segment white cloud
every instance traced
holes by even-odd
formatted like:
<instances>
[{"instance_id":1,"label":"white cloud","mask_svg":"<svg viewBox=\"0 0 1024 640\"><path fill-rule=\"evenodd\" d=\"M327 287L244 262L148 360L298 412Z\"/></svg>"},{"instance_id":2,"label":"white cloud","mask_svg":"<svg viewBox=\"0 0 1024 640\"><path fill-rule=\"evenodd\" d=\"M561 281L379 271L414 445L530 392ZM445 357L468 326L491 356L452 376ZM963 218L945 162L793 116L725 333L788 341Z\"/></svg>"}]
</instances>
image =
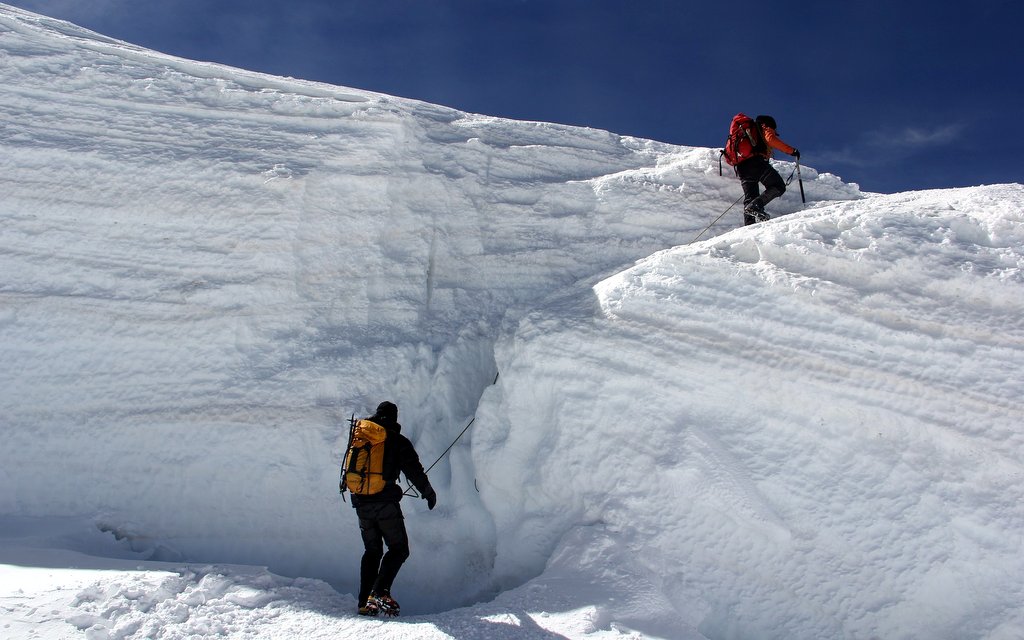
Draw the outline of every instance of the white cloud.
<instances>
[{"instance_id":1,"label":"white cloud","mask_svg":"<svg viewBox=\"0 0 1024 640\"><path fill-rule=\"evenodd\" d=\"M909 153L922 148L948 145L959 138L966 126L961 123L956 123L936 128L908 127L895 131L879 131L869 132L866 136L866 144L871 147L890 149L906 149Z\"/></svg>"},{"instance_id":2,"label":"white cloud","mask_svg":"<svg viewBox=\"0 0 1024 640\"><path fill-rule=\"evenodd\" d=\"M956 142L967 128L966 123L953 123L942 127L930 128L915 126L881 129L867 132L858 139L842 147L820 150L815 155L815 160L823 165L834 164L857 168L862 168L876 164L881 159L898 161L922 151L945 146Z\"/></svg>"}]
</instances>

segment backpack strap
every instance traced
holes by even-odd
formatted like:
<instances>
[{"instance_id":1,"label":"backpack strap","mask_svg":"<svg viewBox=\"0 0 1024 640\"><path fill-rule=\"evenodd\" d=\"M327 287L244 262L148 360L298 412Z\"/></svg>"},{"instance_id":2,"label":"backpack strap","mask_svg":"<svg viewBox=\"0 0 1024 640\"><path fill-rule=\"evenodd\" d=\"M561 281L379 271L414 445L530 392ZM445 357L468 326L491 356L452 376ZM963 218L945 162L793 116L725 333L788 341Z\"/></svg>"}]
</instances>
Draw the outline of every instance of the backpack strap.
<instances>
[{"instance_id":1,"label":"backpack strap","mask_svg":"<svg viewBox=\"0 0 1024 640\"><path fill-rule=\"evenodd\" d=\"M349 468L345 471L360 477L360 482L357 492L362 491L368 481L369 476L371 472L367 470L361 470L357 468L357 462L359 458L358 452L363 452L364 456L369 456L372 445L368 442L361 446L352 446L353 455L349 455L350 461Z\"/></svg>"},{"instance_id":2,"label":"backpack strap","mask_svg":"<svg viewBox=\"0 0 1024 640\"><path fill-rule=\"evenodd\" d=\"M760 153L764 153L768 148L761 125L754 120L750 120L750 128L744 130L752 146L752 154L756 155Z\"/></svg>"},{"instance_id":3,"label":"backpack strap","mask_svg":"<svg viewBox=\"0 0 1024 640\"><path fill-rule=\"evenodd\" d=\"M758 145L758 141L754 139L756 138L752 132L752 128L757 124L752 122L751 125L741 127L743 133L750 143L753 148L756 148Z\"/></svg>"}]
</instances>

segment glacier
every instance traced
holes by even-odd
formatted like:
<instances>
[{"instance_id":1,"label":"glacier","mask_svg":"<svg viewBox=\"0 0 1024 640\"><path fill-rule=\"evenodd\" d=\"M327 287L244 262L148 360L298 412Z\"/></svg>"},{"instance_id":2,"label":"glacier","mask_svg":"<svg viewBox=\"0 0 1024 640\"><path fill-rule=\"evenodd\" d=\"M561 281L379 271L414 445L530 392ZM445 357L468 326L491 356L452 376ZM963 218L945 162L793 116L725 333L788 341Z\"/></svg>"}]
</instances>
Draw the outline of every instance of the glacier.
<instances>
[{"instance_id":1,"label":"glacier","mask_svg":"<svg viewBox=\"0 0 1024 640\"><path fill-rule=\"evenodd\" d=\"M346 637L370 631L381 638L610 637L661 638L923 637L1014 638L1024 633L1021 489L1024 187L1018 184L875 195L824 171L802 166L807 204L791 191L773 205L774 221L741 229L736 209L712 225L741 193L736 179L718 174L717 150L673 145L551 123L510 121L412 100L167 56L0 4L2 135L0 225L0 575L0 624L15 637L204 637ZM361 547L354 514L335 489L349 415L365 415L383 399L394 400L439 493L438 509L404 501L413 554L395 584L405 614L400 626L358 619L353 596Z\"/></svg>"}]
</instances>

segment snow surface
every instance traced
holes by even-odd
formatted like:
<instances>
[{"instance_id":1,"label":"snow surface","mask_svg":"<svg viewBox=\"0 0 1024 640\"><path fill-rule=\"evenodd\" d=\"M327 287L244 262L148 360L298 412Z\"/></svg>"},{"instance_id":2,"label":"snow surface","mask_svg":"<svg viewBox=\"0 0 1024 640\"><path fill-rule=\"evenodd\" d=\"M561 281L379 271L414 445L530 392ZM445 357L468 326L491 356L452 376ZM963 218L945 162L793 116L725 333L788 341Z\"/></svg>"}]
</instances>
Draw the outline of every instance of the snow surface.
<instances>
[{"instance_id":1,"label":"snow surface","mask_svg":"<svg viewBox=\"0 0 1024 640\"><path fill-rule=\"evenodd\" d=\"M741 229L736 208L692 243L741 194L735 178L718 176L717 150L674 146L562 125L503 120L404 99L170 57L0 4L0 429L0 636L7 638L657 638L1024 638L1024 374L1024 186L1018 184L886 195L865 194L835 176L803 166L807 206L793 189L771 207L781 219ZM415 498L404 501L413 553L394 586L405 615L389 622L354 615L359 541L354 515L335 490L348 416L368 413L383 398L398 402L405 430L430 465L475 416L469 431L430 472L440 503L431 513Z\"/></svg>"}]
</instances>

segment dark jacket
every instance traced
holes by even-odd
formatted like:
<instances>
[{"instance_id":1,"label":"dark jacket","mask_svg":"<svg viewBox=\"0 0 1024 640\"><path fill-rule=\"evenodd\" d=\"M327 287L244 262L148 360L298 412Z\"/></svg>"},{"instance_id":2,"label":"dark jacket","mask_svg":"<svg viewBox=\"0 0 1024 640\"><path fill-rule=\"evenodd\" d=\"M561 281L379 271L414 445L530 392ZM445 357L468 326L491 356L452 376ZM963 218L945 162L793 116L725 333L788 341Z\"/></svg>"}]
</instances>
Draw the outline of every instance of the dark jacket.
<instances>
[{"instance_id":1,"label":"dark jacket","mask_svg":"<svg viewBox=\"0 0 1024 640\"><path fill-rule=\"evenodd\" d=\"M381 492L371 495L351 494L353 508L365 504L385 502L397 502L402 499L404 490L398 483L400 473L404 475L424 497L433 491L419 458L411 442L401 434L401 425L391 417L376 414L367 419L384 427L387 432L387 437L384 443L383 468L383 477L387 485Z\"/></svg>"}]
</instances>

